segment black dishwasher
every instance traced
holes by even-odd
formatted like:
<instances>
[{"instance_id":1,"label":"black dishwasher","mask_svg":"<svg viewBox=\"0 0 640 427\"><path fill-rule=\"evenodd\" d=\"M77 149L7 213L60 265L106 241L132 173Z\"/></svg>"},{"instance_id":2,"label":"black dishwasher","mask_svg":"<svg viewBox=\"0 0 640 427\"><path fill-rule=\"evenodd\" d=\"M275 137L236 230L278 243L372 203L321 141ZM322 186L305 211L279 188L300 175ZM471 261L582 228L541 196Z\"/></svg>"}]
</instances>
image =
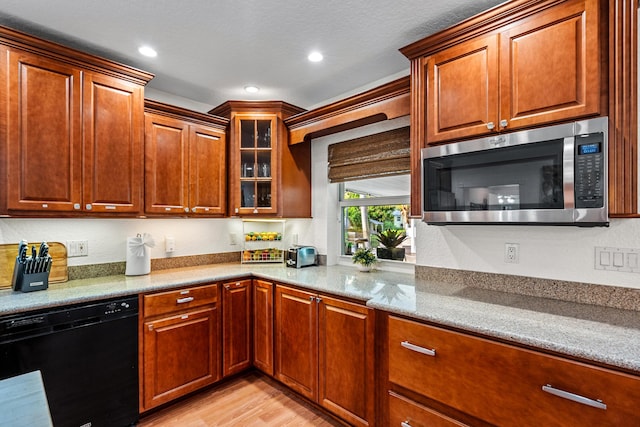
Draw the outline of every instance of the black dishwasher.
<instances>
[{"instance_id":1,"label":"black dishwasher","mask_svg":"<svg viewBox=\"0 0 640 427\"><path fill-rule=\"evenodd\" d=\"M138 420L138 297L127 297L7 316L0 318L0 380L36 370L41 371L53 422L55 427L122 427L136 424Z\"/></svg>"}]
</instances>

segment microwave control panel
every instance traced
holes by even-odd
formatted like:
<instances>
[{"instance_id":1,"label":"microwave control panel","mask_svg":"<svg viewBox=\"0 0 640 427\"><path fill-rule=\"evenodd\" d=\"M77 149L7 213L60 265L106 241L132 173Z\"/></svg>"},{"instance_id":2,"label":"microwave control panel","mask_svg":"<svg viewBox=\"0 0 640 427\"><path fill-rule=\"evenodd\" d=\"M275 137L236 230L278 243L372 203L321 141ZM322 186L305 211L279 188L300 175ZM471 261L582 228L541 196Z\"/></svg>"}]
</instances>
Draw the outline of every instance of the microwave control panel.
<instances>
[{"instance_id":1,"label":"microwave control panel","mask_svg":"<svg viewBox=\"0 0 640 427\"><path fill-rule=\"evenodd\" d=\"M604 206L605 187L603 133L593 133L595 134L580 135L576 136L575 169L575 204L576 208L599 208Z\"/></svg>"}]
</instances>

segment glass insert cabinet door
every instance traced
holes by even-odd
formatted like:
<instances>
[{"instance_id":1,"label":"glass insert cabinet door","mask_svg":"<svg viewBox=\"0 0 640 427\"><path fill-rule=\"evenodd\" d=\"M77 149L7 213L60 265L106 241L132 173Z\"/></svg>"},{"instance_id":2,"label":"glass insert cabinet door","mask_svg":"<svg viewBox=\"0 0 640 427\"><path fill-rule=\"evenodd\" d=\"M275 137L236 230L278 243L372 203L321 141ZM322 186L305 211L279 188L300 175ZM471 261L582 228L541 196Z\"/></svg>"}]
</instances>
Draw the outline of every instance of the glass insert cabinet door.
<instances>
[{"instance_id":1,"label":"glass insert cabinet door","mask_svg":"<svg viewBox=\"0 0 640 427\"><path fill-rule=\"evenodd\" d=\"M239 159L240 163L239 172L239 208L236 213L275 213L276 202L275 198L276 194L274 174L276 162L275 155L277 143L275 136L275 118L271 116L267 116L260 118L239 118Z\"/></svg>"}]
</instances>

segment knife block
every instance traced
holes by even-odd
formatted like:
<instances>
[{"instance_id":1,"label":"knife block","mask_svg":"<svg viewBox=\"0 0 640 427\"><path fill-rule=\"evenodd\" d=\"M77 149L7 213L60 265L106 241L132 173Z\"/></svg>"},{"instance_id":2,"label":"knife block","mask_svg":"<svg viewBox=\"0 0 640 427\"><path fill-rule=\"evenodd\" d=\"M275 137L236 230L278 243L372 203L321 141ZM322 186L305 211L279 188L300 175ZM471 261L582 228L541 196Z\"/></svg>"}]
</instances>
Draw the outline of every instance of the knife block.
<instances>
[{"instance_id":1,"label":"knife block","mask_svg":"<svg viewBox=\"0 0 640 427\"><path fill-rule=\"evenodd\" d=\"M12 282L12 288L14 291L25 292L29 292L48 289L49 271L27 274L24 270L24 264L19 263L17 259L14 268L14 272Z\"/></svg>"}]
</instances>

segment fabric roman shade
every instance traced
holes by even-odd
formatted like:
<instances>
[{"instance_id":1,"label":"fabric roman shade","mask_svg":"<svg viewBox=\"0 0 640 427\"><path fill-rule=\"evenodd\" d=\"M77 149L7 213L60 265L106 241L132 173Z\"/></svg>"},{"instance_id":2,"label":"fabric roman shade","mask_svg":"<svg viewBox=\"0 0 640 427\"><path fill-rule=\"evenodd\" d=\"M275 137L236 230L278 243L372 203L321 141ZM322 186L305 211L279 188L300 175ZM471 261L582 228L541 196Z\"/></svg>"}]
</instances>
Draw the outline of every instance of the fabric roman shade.
<instances>
[{"instance_id":1,"label":"fabric roman shade","mask_svg":"<svg viewBox=\"0 0 640 427\"><path fill-rule=\"evenodd\" d=\"M410 173L410 127L405 127L397 129L333 144L328 147L328 176L331 183Z\"/></svg>"}]
</instances>

